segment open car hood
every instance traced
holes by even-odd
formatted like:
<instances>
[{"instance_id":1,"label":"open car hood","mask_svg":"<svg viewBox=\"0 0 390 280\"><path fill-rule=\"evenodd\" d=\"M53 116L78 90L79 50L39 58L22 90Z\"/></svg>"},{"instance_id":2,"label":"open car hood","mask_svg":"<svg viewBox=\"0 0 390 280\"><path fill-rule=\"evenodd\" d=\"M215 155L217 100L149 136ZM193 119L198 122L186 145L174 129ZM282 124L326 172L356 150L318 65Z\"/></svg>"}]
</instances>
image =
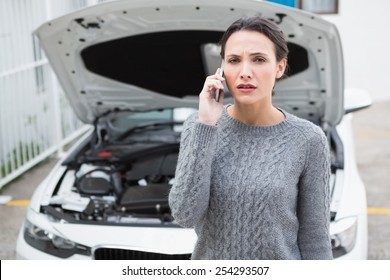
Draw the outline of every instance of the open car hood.
<instances>
[{"instance_id":1,"label":"open car hood","mask_svg":"<svg viewBox=\"0 0 390 280\"><path fill-rule=\"evenodd\" d=\"M163 108L198 107L198 96L207 75L214 73L220 64L218 41L226 28L234 21L243 16L261 15L278 23L288 38L290 51L288 78L278 81L275 89L274 104L301 117L326 125L337 125L343 116L343 92L344 88L343 63L341 44L338 32L335 26L316 15L304 11L262 1L244 0L199 1L195 0L132 0L130 1L113 1L89 7L47 22L38 28L35 32L71 104L79 118L86 123L92 123L97 117L112 111L144 111ZM232 103L231 98L225 98L226 103Z\"/></svg>"}]
</instances>

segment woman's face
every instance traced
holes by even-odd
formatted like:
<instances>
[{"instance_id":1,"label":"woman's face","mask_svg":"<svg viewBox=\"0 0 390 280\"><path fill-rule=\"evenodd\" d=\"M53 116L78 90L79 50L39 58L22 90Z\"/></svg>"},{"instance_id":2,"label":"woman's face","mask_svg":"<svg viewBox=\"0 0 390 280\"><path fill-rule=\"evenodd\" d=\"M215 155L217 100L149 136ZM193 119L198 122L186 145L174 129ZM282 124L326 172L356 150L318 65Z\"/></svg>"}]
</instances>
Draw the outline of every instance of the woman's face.
<instances>
[{"instance_id":1,"label":"woman's face","mask_svg":"<svg viewBox=\"0 0 390 280\"><path fill-rule=\"evenodd\" d=\"M276 57L274 43L263 34L255 31L240 30L232 34L227 41L225 46L224 69L224 73L227 85L236 102L243 104L252 104L265 101L271 101L272 91L274 86L275 80L283 75L286 65L285 59L277 63Z\"/></svg>"}]
</instances>

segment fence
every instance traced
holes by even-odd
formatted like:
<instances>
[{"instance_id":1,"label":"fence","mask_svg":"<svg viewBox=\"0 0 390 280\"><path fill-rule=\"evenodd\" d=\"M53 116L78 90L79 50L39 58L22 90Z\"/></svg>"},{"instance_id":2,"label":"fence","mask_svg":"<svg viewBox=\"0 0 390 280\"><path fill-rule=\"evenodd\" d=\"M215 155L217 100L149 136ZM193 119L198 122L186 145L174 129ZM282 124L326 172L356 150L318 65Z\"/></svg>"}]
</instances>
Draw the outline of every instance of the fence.
<instances>
[{"instance_id":1,"label":"fence","mask_svg":"<svg viewBox=\"0 0 390 280\"><path fill-rule=\"evenodd\" d=\"M95 0L65 0L61 1L41 0L0 0L0 7L0 159L0 189L18 176L49 156L55 153L61 153L64 146L82 134L88 127L84 126L75 116L49 64L32 33L34 29L48 20L82 7L95 4L101 1Z\"/></svg>"}]
</instances>

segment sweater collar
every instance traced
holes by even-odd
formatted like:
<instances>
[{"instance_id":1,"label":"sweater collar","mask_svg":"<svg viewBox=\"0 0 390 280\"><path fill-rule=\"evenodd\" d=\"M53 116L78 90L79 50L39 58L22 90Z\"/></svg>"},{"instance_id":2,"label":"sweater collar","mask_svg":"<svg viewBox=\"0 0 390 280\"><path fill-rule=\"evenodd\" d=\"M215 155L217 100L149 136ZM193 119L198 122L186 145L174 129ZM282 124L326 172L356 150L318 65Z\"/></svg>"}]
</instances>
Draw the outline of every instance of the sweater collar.
<instances>
[{"instance_id":1,"label":"sweater collar","mask_svg":"<svg viewBox=\"0 0 390 280\"><path fill-rule=\"evenodd\" d=\"M247 133L263 133L261 134L268 133L276 133L284 131L290 126L289 124L293 116L280 108L276 108L279 110L285 115L285 119L281 122L275 125L265 126L250 125L237 120L232 117L228 114L227 109L230 105L226 105L223 109L223 113L221 118L219 122L221 125L223 124L232 129L238 132Z\"/></svg>"}]
</instances>

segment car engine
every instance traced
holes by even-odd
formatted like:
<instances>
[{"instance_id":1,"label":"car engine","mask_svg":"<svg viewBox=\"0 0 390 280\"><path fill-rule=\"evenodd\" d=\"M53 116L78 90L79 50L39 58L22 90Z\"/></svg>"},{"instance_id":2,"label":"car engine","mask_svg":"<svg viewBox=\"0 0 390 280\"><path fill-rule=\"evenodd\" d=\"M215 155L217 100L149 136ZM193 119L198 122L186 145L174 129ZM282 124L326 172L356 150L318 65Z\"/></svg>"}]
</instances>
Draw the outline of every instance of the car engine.
<instances>
[{"instance_id":1,"label":"car engine","mask_svg":"<svg viewBox=\"0 0 390 280\"><path fill-rule=\"evenodd\" d=\"M173 219L170 213L168 202L169 191L173 183L179 148L180 133L171 138L170 141L130 141L108 145L100 145L100 149L90 145L90 139L86 145L63 163L67 169L55 190L48 206L44 207L44 211L56 218L65 220L69 222L80 222L118 224L151 224L172 223Z\"/></svg>"}]
</instances>

